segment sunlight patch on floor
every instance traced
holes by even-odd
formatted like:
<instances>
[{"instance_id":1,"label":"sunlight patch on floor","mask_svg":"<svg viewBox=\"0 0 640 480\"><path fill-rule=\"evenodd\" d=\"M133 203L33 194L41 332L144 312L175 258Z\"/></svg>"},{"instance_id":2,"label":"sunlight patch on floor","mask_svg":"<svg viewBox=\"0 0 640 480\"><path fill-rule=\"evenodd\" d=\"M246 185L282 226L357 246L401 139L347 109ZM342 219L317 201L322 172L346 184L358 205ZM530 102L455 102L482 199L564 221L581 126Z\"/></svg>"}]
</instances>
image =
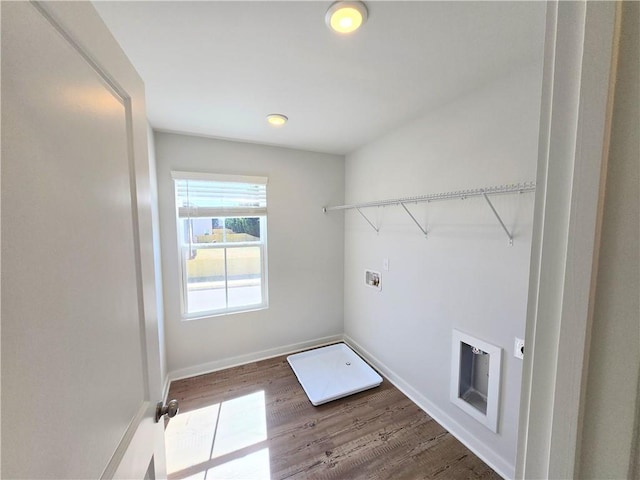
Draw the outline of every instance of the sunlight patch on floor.
<instances>
[{"instance_id":1,"label":"sunlight patch on floor","mask_svg":"<svg viewBox=\"0 0 640 480\"><path fill-rule=\"evenodd\" d=\"M270 468L269 449L265 448L253 453L239 459L228 462L208 470L206 479L227 479L240 480L255 479L266 480L270 479Z\"/></svg>"},{"instance_id":2,"label":"sunlight patch on floor","mask_svg":"<svg viewBox=\"0 0 640 480\"><path fill-rule=\"evenodd\" d=\"M209 480L218 479L268 480L270 476L269 449L260 444L267 441L265 394L263 390L254 393L184 413L180 413L170 420L165 432L167 471L171 479Z\"/></svg>"}]
</instances>

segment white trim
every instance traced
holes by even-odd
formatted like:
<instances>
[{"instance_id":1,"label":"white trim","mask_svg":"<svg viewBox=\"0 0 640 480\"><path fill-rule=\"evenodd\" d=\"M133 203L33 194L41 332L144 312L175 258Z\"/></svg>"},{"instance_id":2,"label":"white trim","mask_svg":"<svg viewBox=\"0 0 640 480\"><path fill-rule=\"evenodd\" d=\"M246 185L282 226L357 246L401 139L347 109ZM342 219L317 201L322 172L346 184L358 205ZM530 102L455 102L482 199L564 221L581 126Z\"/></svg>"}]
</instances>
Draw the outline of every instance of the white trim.
<instances>
[{"instance_id":1,"label":"white trim","mask_svg":"<svg viewBox=\"0 0 640 480\"><path fill-rule=\"evenodd\" d=\"M163 383L162 397L161 399L164 404L166 404L168 400L169 389L170 387L170 381L168 373L164 378Z\"/></svg>"},{"instance_id":2,"label":"white trim","mask_svg":"<svg viewBox=\"0 0 640 480\"><path fill-rule=\"evenodd\" d=\"M135 471L136 466L135 456L131 450L132 446L136 446L133 440L135 436L146 437L148 434L143 422L149 421L150 413L152 407L150 401L144 401L141 405L123 435L118 447L109 461L99 479L126 478L120 474L124 471ZM127 448L121 447L123 444Z\"/></svg>"},{"instance_id":3,"label":"white trim","mask_svg":"<svg viewBox=\"0 0 640 480\"><path fill-rule=\"evenodd\" d=\"M202 172L171 171L171 178L174 180L201 180L221 182L228 182L252 184L267 185L268 183L268 177L221 174Z\"/></svg>"},{"instance_id":4,"label":"white trim","mask_svg":"<svg viewBox=\"0 0 640 480\"><path fill-rule=\"evenodd\" d=\"M474 453L497 473L504 478L513 478L515 471L514 465L498 455L481 440L469 433L465 428L416 390L406 381L365 349L345 333L342 340L353 349L373 367L419 407Z\"/></svg>"},{"instance_id":5,"label":"white trim","mask_svg":"<svg viewBox=\"0 0 640 480\"><path fill-rule=\"evenodd\" d=\"M264 360L282 355L296 353L303 350L319 347L342 341L343 335L333 335L308 341L283 346L246 354L240 355L198 365L192 367L188 367L169 372L168 377L170 383L176 380L197 376L258 361Z\"/></svg>"},{"instance_id":6,"label":"white trim","mask_svg":"<svg viewBox=\"0 0 640 480\"><path fill-rule=\"evenodd\" d=\"M526 338L531 340L524 357L517 456L517 478L574 478L580 438L580 414L584 400L582 393L590 327L591 280L594 273L595 238L599 235L597 221L600 180L607 153L604 148L607 128L606 122L616 4L604 2L548 2L537 180L538 192L535 206L527 317Z\"/></svg>"}]
</instances>

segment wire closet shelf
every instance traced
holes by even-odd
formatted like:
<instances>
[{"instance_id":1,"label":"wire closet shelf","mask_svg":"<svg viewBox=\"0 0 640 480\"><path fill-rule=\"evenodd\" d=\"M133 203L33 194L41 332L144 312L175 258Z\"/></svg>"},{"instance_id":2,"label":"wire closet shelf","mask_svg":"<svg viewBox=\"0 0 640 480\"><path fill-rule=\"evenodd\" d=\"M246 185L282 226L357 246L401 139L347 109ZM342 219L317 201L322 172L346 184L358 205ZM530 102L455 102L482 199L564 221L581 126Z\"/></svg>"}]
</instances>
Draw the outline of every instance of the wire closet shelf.
<instances>
[{"instance_id":1,"label":"wire closet shelf","mask_svg":"<svg viewBox=\"0 0 640 480\"><path fill-rule=\"evenodd\" d=\"M355 209L377 233L380 229L360 210L364 208L392 206L401 206L427 238L428 231L421 225L407 207L406 204L440 201L478 197L483 197L487 203L509 239L509 245L513 245L513 235L510 233L490 199L489 196L512 194L521 194L535 191L536 186L535 182L518 183L480 188L422 195L366 202L335 206L327 207L323 207L324 212Z\"/></svg>"}]
</instances>

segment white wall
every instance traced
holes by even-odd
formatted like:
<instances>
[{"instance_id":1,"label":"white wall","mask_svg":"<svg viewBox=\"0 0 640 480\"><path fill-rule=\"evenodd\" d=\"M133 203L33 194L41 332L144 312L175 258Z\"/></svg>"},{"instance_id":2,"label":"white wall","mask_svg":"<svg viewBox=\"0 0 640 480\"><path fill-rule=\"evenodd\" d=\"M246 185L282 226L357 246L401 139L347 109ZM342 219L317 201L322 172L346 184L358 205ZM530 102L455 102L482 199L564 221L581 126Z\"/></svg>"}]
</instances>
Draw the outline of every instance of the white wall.
<instances>
[{"instance_id":1,"label":"white wall","mask_svg":"<svg viewBox=\"0 0 640 480\"><path fill-rule=\"evenodd\" d=\"M296 150L167 133L155 132L165 310L165 324L168 369L172 378L200 373L315 344L319 340L336 339L343 331L343 293L344 223L339 216L325 215L320 208L325 205L342 203L344 192L344 157ZM176 241L173 183L170 177L171 170L211 172L228 174L268 176L268 273L269 309L186 321L180 320L179 295L179 268Z\"/></svg>"},{"instance_id":2,"label":"white wall","mask_svg":"<svg viewBox=\"0 0 640 480\"><path fill-rule=\"evenodd\" d=\"M631 449L634 432L638 427L635 417L640 366L640 333L639 310L640 273L639 216L640 194L640 141L638 131L639 117L639 31L640 3L624 1L618 72L607 174L602 232L589 359L581 450L579 477L586 479L625 478L629 473L629 463L635 461Z\"/></svg>"},{"instance_id":3,"label":"white wall","mask_svg":"<svg viewBox=\"0 0 640 480\"><path fill-rule=\"evenodd\" d=\"M522 361L513 357L514 336L524 336L534 194L494 197L494 205L515 237L513 247L482 198L408 206L430 232L427 240L401 208L395 207L366 210L381 227L377 235L355 211L345 213L345 333L428 412L502 474L513 477L514 471ZM535 180L541 83L541 63L535 62L396 130L346 157L346 203L449 191ZM449 401L451 334L454 327L504 349L498 434L494 434ZM363 285L364 268L382 271L382 292L378 292ZM383 271L383 259L389 258L389 271ZM540 14L541 40L543 19Z\"/></svg>"}]
</instances>

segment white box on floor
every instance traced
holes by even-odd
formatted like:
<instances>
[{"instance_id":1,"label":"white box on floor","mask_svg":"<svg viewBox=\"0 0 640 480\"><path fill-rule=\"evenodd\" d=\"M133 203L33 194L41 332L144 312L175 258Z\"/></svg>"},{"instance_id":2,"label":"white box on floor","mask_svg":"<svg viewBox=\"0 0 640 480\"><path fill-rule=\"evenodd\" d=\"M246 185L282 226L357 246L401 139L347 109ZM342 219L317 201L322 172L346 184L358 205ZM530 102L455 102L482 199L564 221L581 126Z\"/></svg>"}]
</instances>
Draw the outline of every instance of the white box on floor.
<instances>
[{"instance_id":1,"label":"white box on floor","mask_svg":"<svg viewBox=\"0 0 640 480\"><path fill-rule=\"evenodd\" d=\"M312 404L315 406L378 386L382 381L382 377L344 343L340 343L287 356L287 360Z\"/></svg>"}]
</instances>

